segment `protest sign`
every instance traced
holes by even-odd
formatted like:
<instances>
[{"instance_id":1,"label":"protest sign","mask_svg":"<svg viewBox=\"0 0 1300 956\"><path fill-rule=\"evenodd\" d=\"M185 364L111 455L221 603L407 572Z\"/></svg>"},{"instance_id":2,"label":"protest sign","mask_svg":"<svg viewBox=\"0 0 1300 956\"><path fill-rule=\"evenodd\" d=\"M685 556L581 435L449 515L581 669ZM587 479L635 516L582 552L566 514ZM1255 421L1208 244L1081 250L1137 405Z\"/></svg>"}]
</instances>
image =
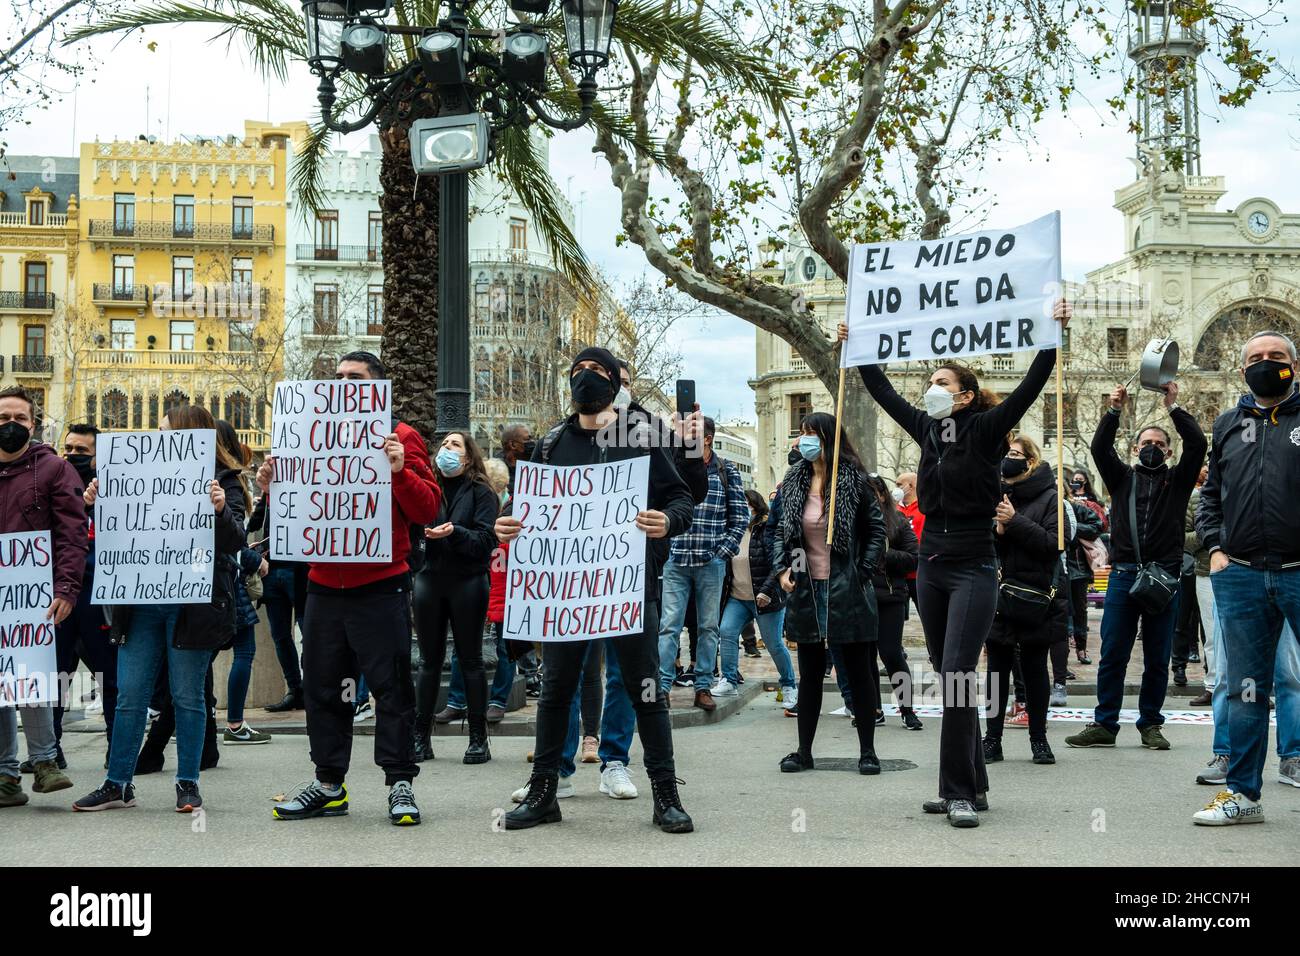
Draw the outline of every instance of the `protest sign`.
<instances>
[{"instance_id":1,"label":"protest sign","mask_svg":"<svg viewBox=\"0 0 1300 956\"><path fill-rule=\"evenodd\" d=\"M842 352L842 367L933 359L959 361L975 355L1055 348L1060 343L1060 327L1053 317L1053 304L1061 296L1059 211L1010 230L992 230L938 240L855 244L850 254L846 314L849 335Z\"/></svg>"},{"instance_id":2,"label":"protest sign","mask_svg":"<svg viewBox=\"0 0 1300 956\"><path fill-rule=\"evenodd\" d=\"M155 604L206 603L211 602L215 551L215 514L208 491L215 474L215 430L171 430L144 432L105 432L98 438L98 492L95 503L95 547L96 563L92 604Z\"/></svg>"},{"instance_id":3,"label":"protest sign","mask_svg":"<svg viewBox=\"0 0 1300 956\"><path fill-rule=\"evenodd\" d=\"M273 476L269 492L271 559L322 563L387 563L392 561L392 469L383 448L391 428L390 382L383 380L322 380L277 382L273 404L272 437Z\"/></svg>"},{"instance_id":4,"label":"protest sign","mask_svg":"<svg viewBox=\"0 0 1300 956\"><path fill-rule=\"evenodd\" d=\"M642 633L644 626L646 535L635 524L636 515L647 507L649 459L644 456L622 462L568 467L526 462L517 463L513 512L524 528L509 548L504 636L514 639L544 642L575 641Z\"/></svg>"},{"instance_id":5,"label":"protest sign","mask_svg":"<svg viewBox=\"0 0 1300 956\"><path fill-rule=\"evenodd\" d=\"M54 622L45 618L54 599L53 582L52 541L50 531L0 534L0 707L57 701L59 695Z\"/></svg>"}]
</instances>

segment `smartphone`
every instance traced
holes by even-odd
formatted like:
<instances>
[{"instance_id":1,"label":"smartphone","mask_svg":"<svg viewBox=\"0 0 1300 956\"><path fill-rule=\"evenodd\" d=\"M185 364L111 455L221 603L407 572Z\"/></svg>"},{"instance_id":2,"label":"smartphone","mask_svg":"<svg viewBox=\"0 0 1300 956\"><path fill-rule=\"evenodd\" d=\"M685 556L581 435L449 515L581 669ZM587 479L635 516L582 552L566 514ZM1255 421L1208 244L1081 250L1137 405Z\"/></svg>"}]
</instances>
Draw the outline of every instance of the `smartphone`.
<instances>
[{"instance_id":1,"label":"smartphone","mask_svg":"<svg viewBox=\"0 0 1300 956\"><path fill-rule=\"evenodd\" d=\"M689 415L695 410L696 400L695 380L677 379L676 384L676 407L679 414L683 416Z\"/></svg>"}]
</instances>

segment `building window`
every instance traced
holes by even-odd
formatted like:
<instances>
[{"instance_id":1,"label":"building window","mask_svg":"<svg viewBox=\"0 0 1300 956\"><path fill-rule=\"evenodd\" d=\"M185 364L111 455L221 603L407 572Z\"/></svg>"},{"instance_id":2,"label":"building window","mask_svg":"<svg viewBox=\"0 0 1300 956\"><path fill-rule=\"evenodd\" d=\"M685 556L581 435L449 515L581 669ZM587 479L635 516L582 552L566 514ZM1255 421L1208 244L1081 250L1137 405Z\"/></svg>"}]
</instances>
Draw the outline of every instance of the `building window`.
<instances>
[{"instance_id":1,"label":"building window","mask_svg":"<svg viewBox=\"0 0 1300 956\"><path fill-rule=\"evenodd\" d=\"M229 350L233 352L255 352L255 340L254 319L230 319L229 324Z\"/></svg>"},{"instance_id":2,"label":"building window","mask_svg":"<svg viewBox=\"0 0 1300 956\"><path fill-rule=\"evenodd\" d=\"M336 284L315 284L314 289L314 303L313 307L314 327L314 335L338 335L338 288Z\"/></svg>"},{"instance_id":3,"label":"building window","mask_svg":"<svg viewBox=\"0 0 1300 956\"><path fill-rule=\"evenodd\" d=\"M135 210L135 199L134 194L120 193L114 193L114 235L132 236L134 232Z\"/></svg>"},{"instance_id":4,"label":"building window","mask_svg":"<svg viewBox=\"0 0 1300 956\"><path fill-rule=\"evenodd\" d=\"M1124 328L1112 327L1107 329L1107 357L1112 362L1127 362L1129 356L1128 337L1128 330Z\"/></svg>"},{"instance_id":5,"label":"building window","mask_svg":"<svg viewBox=\"0 0 1300 956\"><path fill-rule=\"evenodd\" d=\"M46 355L46 329L44 325L28 325L23 327L23 356L28 357L42 357Z\"/></svg>"},{"instance_id":6,"label":"building window","mask_svg":"<svg viewBox=\"0 0 1300 956\"><path fill-rule=\"evenodd\" d=\"M126 429L130 427L128 416L129 407L127 395L118 389L112 389L104 395L102 405L102 418L101 427L107 429Z\"/></svg>"},{"instance_id":7,"label":"building window","mask_svg":"<svg viewBox=\"0 0 1300 956\"><path fill-rule=\"evenodd\" d=\"M47 263L42 262L29 262L24 264L24 306L30 308L44 308L46 304L48 269Z\"/></svg>"},{"instance_id":8,"label":"building window","mask_svg":"<svg viewBox=\"0 0 1300 956\"><path fill-rule=\"evenodd\" d=\"M193 351L194 347L195 327L195 322L191 320L175 320L170 322L170 351ZM188 397L185 402L188 404Z\"/></svg>"},{"instance_id":9,"label":"building window","mask_svg":"<svg viewBox=\"0 0 1300 956\"><path fill-rule=\"evenodd\" d=\"M231 297L235 303L246 306L250 306L252 302L253 288L252 258L233 258L231 272Z\"/></svg>"},{"instance_id":10,"label":"building window","mask_svg":"<svg viewBox=\"0 0 1300 956\"><path fill-rule=\"evenodd\" d=\"M316 213L315 234L315 259L337 259L338 249L338 229L339 223L337 210L321 210Z\"/></svg>"},{"instance_id":11,"label":"building window","mask_svg":"<svg viewBox=\"0 0 1300 956\"><path fill-rule=\"evenodd\" d=\"M377 211L370 211L368 222L367 256L370 261L376 261L382 258L382 214Z\"/></svg>"},{"instance_id":12,"label":"building window","mask_svg":"<svg viewBox=\"0 0 1300 956\"><path fill-rule=\"evenodd\" d=\"M252 428L252 406L250 398L245 394L237 392L232 392L225 397L225 418L231 426L238 430L246 430Z\"/></svg>"},{"instance_id":13,"label":"building window","mask_svg":"<svg viewBox=\"0 0 1300 956\"><path fill-rule=\"evenodd\" d=\"M327 355L320 355L315 358L312 365L312 378L318 380L332 379L334 375L337 365L337 361L333 356Z\"/></svg>"},{"instance_id":14,"label":"building window","mask_svg":"<svg viewBox=\"0 0 1300 956\"><path fill-rule=\"evenodd\" d=\"M374 336L382 335L383 315L383 286L369 286L367 298L367 335Z\"/></svg>"},{"instance_id":15,"label":"building window","mask_svg":"<svg viewBox=\"0 0 1300 956\"><path fill-rule=\"evenodd\" d=\"M121 350L133 350L135 346L135 321L131 319L112 319L110 326L110 348Z\"/></svg>"},{"instance_id":16,"label":"building window","mask_svg":"<svg viewBox=\"0 0 1300 956\"><path fill-rule=\"evenodd\" d=\"M192 195L188 196L176 195L173 200L173 237L184 238L194 237L194 199Z\"/></svg>"},{"instance_id":17,"label":"building window","mask_svg":"<svg viewBox=\"0 0 1300 956\"><path fill-rule=\"evenodd\" d=\"M35 226L45 225L46 219L46 201L43 199L29 201L28 210L28 224Z\"/></svg>"},{"instance_id":18,"label":"building window","mask_svg":"<svg viewBox=\"0 0 1300 956\"><path fill-rule=\"evenodd\" d=\"M169 415L171 411L192 404L189 395L180 389L173 389L164 396L163 405L163 411L164 415Z\"/></svg>"},{"instance_id":19,"label":"building window","mask_svg":"<svg viewBox=\"0 0 1300 956\"><path fill-rule=\"evenodd\" d=\"M113 255L113 294L114 298L120 297L129 298L134 294L134 257L130 255Z\"/></svg>"},{"instance_id":20,"label":"building window","mask_svg":"<svg viewBox=\"0 0 1300 956\"><path fill-rule=\"evenodd\" d=\"M1056 407L1056 394L1052 393L1044 393L1042 401L1043 435L1045 441L1051 441L1056 439L1058 433ZM1063 398L1062 407L1062 423L1066 438L1078 436L1075 396L1066 394Z\"/></svg>"},{"instance_id":21,"label":"building window","mask_svg":"<svg viewBox=\"0 0 1300 956\"><path fill-rule=\"evenodd\" d=\"M190 256L174 256L172 267L172 301L188 301L192 299L194 294L194 259Z\"/></svg>"},{"instance_id":22,"label":"building window","mask_svg":"<svg viewBox=\"0 0 1300 956\"><path fill-rule=\"evenodd\" d=\"M811 281L816 278L817 266L815 259L811 256L804 259L802 265L803 276L806 281Z\"/></svg>"},{"instance_id":23,"label":"building window","mask_svg":"<svg viewBox=\"0 0 1300 956\"><path fill-rule=\"evenodd\" d=\"M510 248L513 250L527 250L527 223L525 219L517 218L511 218L509 223L510 233Z\"/></svg>"},{"instance_id":24,"label":"building window","mask_svg":"<svg viewBox=\"0 0 1300 956\"><path fill-rule=\"evenodd\" d=\"M797 393L790 396L789 434L793 436L799 433L802 421L807 415L812 413L813 409L811 393Z\"/></svg>"},{"instance_id":25,"label":"building window","mask_svg":"<svg viewBox=\"0 0 1300 956\"><path fill-rule=\"evenodd\" d=\"M253 239L253 201L251 197L234 197L232 201L232 239Z\"/></svg>"}]
</instances>

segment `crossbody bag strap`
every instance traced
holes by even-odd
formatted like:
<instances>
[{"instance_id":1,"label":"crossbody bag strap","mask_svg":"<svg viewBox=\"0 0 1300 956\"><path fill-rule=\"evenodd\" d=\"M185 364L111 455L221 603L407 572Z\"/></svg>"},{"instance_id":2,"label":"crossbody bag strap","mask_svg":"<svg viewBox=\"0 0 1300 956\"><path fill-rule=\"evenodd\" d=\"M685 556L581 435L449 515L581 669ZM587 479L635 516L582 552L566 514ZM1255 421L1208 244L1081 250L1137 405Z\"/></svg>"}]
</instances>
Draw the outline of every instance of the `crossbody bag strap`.
<instances>
[{"instance_id":1,"label":"crossbody bag strap","mask_svg":"<svg viewBox=\"0 0 1300 956\"><path fill-rule=\"evenodd\" d=\"M1136 501L1138 475L1134 470L1131 474L1130 487L1130 498L1128 507L1130 523L1130 530L1137 564L1140 568L1143 563L1140 550L1137 522Z\"/></svg>"}]
</instances>

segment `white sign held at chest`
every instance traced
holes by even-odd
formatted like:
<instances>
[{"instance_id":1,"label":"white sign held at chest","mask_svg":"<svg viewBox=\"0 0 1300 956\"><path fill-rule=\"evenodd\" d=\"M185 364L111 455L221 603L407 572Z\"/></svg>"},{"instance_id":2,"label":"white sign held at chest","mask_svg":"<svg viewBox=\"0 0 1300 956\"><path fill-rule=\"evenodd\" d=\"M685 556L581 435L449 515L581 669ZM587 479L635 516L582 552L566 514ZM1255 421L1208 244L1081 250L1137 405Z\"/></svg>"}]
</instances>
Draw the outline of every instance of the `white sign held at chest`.
<instances>
[{"instance_id":1,"label":"white sign held at chest","mask_svg":"<svg viewBox=\"0 0 1300 956\"><path fill-rule=\"evenodd\" d=\"M59 688L54 624L47 616L53 597L53 559L50 531L0 534L0 707L52 702L58 700Z\"/></svg>"},{"instance_id":2,"label":"white sign held at chest","mask_svg":"<svg viewBox=\"0 0 1300 956\"><path fill-rule=\"evenodd\" d=\"M976 355L1056 348L1060 343L1060 325L1053 317L1053 305L1061 295L1059 211L1010 230L992 230L938 240L893 242L853 245L850 256L846 313L849 336L841 353L843 367L934 359L959 360Z\"/></svg>"},{"instance_id":3,"label":"white sign held at chest","mask_svg":"<svg viewBox=\"0 0 1300 956\"><path fill-rule=\"evenodd\" d=\"M645 623L646 534L634 525L637 514L648 507L649 458L644 456L620 462L577 466L557 466L527 462L518 462L512 513L524 526L509 548L504 629L507 638L540 642L576 641L643 633Z\"/></svg>"}]
</instances>

